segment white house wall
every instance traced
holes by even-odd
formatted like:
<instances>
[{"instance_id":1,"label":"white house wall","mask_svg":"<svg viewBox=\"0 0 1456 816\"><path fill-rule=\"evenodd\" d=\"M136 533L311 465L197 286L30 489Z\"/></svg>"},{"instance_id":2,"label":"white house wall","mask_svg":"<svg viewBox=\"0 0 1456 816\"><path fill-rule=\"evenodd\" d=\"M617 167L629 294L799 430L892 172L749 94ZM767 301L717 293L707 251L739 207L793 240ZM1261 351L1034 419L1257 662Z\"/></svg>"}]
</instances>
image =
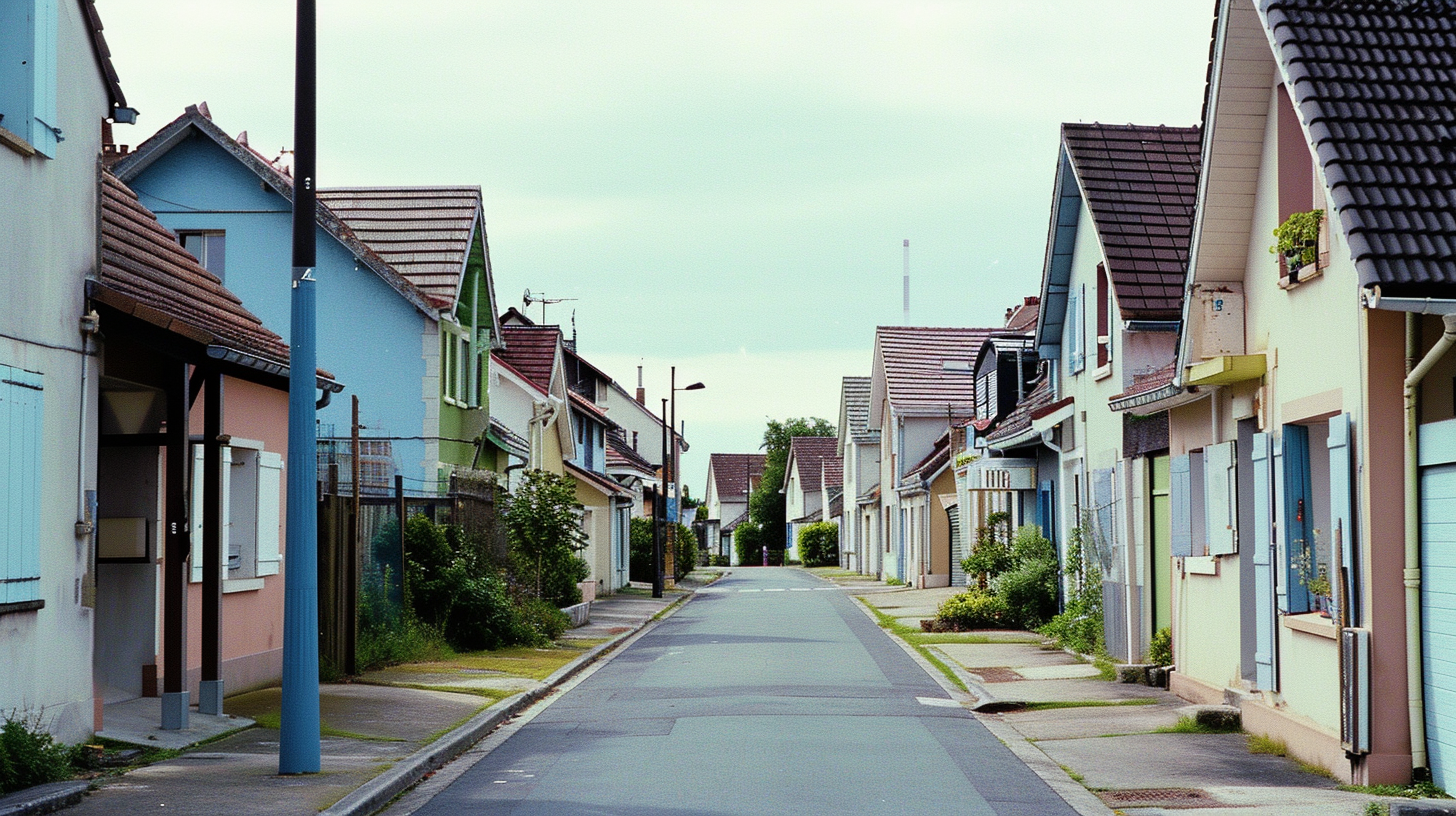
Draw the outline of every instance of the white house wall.
<instances>
[{"instance_id":1,"label":"white house wall","mask_svg":"<svg viewBox=\"0 0 1456 816\"><path fill-rule=\"evenodd\" d=\"M0 363L44 375L39 544L42 609L0 616L0 713L42 714L47 727L63 741L76 742L93 732L92 634L94 601L91 576L92 540L75 536L80 489L94 490L95 413L82 414L82 380L90 403L98 394L97 360L87 359L84 378L79 324L85 279L96 274L98 162L101 120L108 114L108 103L79 2L59 2L58 6L57 115L66 139L56 147L56 158L26 157L0 146L0 269L0 280L8 293L24 292L24 297L0 298L0 320L8 337L0 338Z\"/></svg>"}]
</instances>

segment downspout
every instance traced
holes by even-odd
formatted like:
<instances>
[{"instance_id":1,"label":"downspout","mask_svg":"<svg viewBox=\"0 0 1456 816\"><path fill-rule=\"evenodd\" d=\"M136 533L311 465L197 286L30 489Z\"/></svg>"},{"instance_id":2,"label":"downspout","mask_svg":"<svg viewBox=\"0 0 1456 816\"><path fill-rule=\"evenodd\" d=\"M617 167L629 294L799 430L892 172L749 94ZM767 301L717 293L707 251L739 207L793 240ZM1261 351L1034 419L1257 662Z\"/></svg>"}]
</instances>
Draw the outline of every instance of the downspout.
<instances>
[{"instance_id":1,"label":"downspout","mask_svg":"<svg viewBox=\"0 0 1456 816\"><path fill-rule=\"evenodd\" d=\"M1419 317L1413 313L1406 313L1406 367L1408 371L1403 388L1405 442L1404 459L1404 529L1405 545L1404 566L1407 672L1409 707L1409 724L1413 769L1428 769L1424 719L1423 666L1420 605L1421 599L1421 546L1419 525L1418 414L1418 388L1423 378L1456 342L1456 314L1443 314L1444 332L1430 351L1416 365L1415 361L1419 351Z\"/></svg>"}]
</instances>

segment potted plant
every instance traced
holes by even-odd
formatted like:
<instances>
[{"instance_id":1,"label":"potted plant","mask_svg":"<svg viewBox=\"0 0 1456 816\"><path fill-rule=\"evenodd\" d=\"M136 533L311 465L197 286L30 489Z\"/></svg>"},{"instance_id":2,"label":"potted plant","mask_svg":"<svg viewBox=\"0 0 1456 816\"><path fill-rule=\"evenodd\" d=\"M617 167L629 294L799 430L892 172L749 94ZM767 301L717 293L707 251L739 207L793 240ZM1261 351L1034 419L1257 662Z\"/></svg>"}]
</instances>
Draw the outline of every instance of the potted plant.
<instances>
[{"instance_id":1,"label":"potted plant","mask_svg":"<svg viewBox=\"0 0 1456 816\"><path fill-rule=\"evenodd\" d=\"M1301 583L1313 597L1314 610L1330 618L1331 608L1332 586L1326 565L1320 564L1316 567L1312 563L1312 550L1307 548L1294 557L1294 565ZM1318 543L1318 531L1316 531L1316 547Z\"/></svg>"},{"instance_id":2,"label":"potted plant","mask_svg":"<svg viewBox=\"0 0 1456 816\"><path fill-rule=\"evenodd\" d=\"M1318 209L1306 212L1294 212L1272 232L1276 239L1276 244L1270 247L1268 251L1282 256L1285 260L1291 279L1297 279L1298 270L1305 266L1315 263L1318 256L1318 241L1320 228L1324 217L1324 210Z\"/></svg>"}]
</instances>

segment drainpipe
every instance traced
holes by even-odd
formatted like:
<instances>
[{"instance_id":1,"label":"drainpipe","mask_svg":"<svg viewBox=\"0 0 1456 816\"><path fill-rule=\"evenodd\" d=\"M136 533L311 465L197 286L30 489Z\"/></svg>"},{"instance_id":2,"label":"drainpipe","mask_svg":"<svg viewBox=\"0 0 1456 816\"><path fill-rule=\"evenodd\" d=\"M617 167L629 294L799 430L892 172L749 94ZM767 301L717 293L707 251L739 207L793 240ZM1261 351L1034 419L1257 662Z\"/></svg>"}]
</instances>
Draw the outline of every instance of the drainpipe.
<instances>
[{"instance_id":1,"label":"drainpipe","mask_svg":"<svg viewBox=\"0 0 1456 816\"><path fill-rule=\"evenodd\" d=\"M1418 388L1423 378L1456 342L1456 314L1443 314L1444 332L1431 350L1416 365L1415 361L1419 351L1419 317L1413 313L1406 313L1406 376L1403 389L1405 442L1404 461L1404 507L1405 565L1404 569L1409 720L1413 770L1428 768L1424 719L1423 666L1420 607L1421 567L1419 516L1418 427Z\"/></svg>"}]
</instances>

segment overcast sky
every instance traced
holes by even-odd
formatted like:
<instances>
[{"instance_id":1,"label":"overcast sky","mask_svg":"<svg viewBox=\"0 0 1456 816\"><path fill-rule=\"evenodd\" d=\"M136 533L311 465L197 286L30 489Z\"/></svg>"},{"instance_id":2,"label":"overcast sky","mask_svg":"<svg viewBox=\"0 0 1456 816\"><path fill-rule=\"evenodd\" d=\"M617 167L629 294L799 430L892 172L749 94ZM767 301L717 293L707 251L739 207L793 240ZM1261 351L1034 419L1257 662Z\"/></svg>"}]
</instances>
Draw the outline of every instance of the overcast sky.
<instances>
[{"instance_id":1,"label":"overcast sky","mask_svg":"<svg viewBox=\"0 0 1456 816\"><path fill-rule=\"evenodd\" d=\"M1208 0L1044 0L1040 2L809 0L585 1L319 0L319 186L464 184L482 187L499 305L519 307L523 290L576 300L547 307L550 322L576 323L581 353L630 388L642 363L652 404L666 392L667 366L677 365L680 385L703 380L708 389L680 396L678 410L692 446L683 470L694 496L702 494L708 452L756 450L766 419L817 414L836 421L840 377L869 374L874 326L901 323L901 240L911 240L912 322L918 325L999 325L1007 307L1039 289L1060 121L1191 125L1199 122L1214 4ZM96 0L127 101L142 112L137 126L116 128L118 142L137 144L195 103L206 100L217 124L270 156L292 141L293 3L276 0Z\"/></svg>"}]
</instances>

